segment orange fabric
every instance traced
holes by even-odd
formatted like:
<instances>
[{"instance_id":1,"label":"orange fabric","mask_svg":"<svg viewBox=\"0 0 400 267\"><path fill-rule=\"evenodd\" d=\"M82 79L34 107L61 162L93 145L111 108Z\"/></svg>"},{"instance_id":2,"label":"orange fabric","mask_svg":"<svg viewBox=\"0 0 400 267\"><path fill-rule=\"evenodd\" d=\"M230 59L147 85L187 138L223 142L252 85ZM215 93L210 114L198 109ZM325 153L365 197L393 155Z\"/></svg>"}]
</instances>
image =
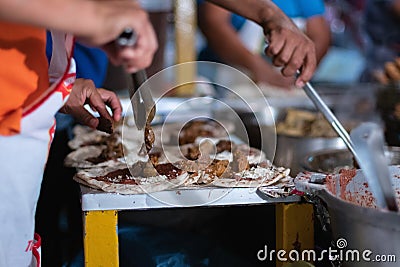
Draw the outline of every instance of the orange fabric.
<instances>
[{"instance_id":1,"label":"orange fabric","mask_svg":"<svg viewBox=\"0 0 400 267\"><path fill-rule=\"evenodd\" d=\"M0 21L0 135L12 135L20 132L20 122L22 118L23 108L38 97L49 87L48 70L48 64L45 51L46 47L46 33L44 29L36 28L28 26L6 23Z\"/></svg>"}]
</instances>

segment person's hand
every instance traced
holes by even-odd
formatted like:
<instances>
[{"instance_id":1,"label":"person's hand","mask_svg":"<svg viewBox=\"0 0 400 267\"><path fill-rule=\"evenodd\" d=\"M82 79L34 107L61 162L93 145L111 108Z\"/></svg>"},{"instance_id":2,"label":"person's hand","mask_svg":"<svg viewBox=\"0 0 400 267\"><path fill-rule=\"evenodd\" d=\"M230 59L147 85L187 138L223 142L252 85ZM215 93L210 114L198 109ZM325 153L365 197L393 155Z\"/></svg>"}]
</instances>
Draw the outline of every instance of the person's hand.
<instances>
[{"instance_id":1,"label":"person's hand","mask_svg":"<svg viewBox=\"0 0 400 267\"><path fill-rule=\"evenodd\" d=\"M96 1L96 11L98 15L103 17L102 23L96 27L97 31L77 37L80 42L92 46L98 46L106 52L112 64L118 66L123 65L127 71L132 73L149 66L152 62L154 54L158 46L154 30L149 20L148 15L135 1L127 0L112 1L107 0L103 1ZM118 47L114 42L127 27L131 29L137 34L137 41L135 45L131 47Z\"/></svg>"},{"instance_id":2,"label":"person's hand","mask_svg":"<svg viewBox=\"0 0 400 267\"><path fill-rule=\"evenodd\" d=\"M252 79L253 79L255 83L260 84L267 84L285 89L288 89L294 86L295 82L295 77L286 77L281 74L280 71L271 65L263 58L258 55L255 55L254 64L251 70Z\"/></svg>"},{"instance_id":3,"label":"person's hand","mask_svg":"<svg viewBox=\"0 0 400 267\"><path fill-rule=\"evenodd\" d=\"M71 34L80 42L86 45L103 48L107 53L111 62L116 65L124 65L127 71L132 72L148 67L151 63L155 52L157 48L157 40L147 14L140 6L137 1L129 0L109 0L61 1L41 0L43 1L0 1L0 18L9 22L26 24L34 26ZM137 44L133 47L129 47L122 49L118 49L114 42L127 28L134 30L138 37ZM62 10L62 15L57 14Z\"/></svg>"},{"instance_id":4,"label":"person's hand","mask_svg":"<svg viewBox=\"0 0 400 267\"><path fill-rule=\"evenodd\" d=\"M400 81L400 56L393 61L391 62L387 62L384 67L384 70L375 72L374 75L378 82L382 84L387 85L391 83L399 83Z\"/></svg>"},{"instance_id":5,"label":"person's hand","mask_svg":"<svg viewBox=\"0 0 400 267\"><path fill-rule=\"evenodd\" d=\"M252 20L258 24L263 28L266 39L269 45L265 51L267 55L273 58L273 62L275 66L282 67L282 74L287 77L296 75L298 69L301 73L296 80L296 86L301 87L312 78L317 64L315 45L293 22L289 17L285 15L281 9L271 1L250 0L242 1L212 0L207 0L240 15Z\"/></svg>"},{"instance_id":6,"label":"person's hand","mask_svg":"<svg viewBox=\"0 0 400 267\"><path fill-rule=\"evenodd\" d=\"M84 79L77 79L74 84L70 95L67 101L59 111L74 116L79 122L92 128L96 128L100 121L87 111L83 106L88 103L93 110L98 112L101 116L111 121L119 121L121 117L122 107L118 98L114 92L108 90L96 88L92 80ZM112 118L105 106L110 106L112 112Z\"/></svg>"},{"instance_id":7,"label":"person's hand","mask_svg":"<svg viewBox=\"0 0 400 267\"><path fill-rule=\"evenodd\" d=\"M291 77L295 76L298 70L300 71L300 75L296 78L296 87L303 87L305 83L311 79L317 66L316 53L314 44L302 31L297 28L293 22L283 16L280 17L282 18L272 19L262 24L266 35L266 41L268 45L264 52L273 59L273 64L278 67L282 67L282 73L284 76Z\"/></svg>"}]
</instances>

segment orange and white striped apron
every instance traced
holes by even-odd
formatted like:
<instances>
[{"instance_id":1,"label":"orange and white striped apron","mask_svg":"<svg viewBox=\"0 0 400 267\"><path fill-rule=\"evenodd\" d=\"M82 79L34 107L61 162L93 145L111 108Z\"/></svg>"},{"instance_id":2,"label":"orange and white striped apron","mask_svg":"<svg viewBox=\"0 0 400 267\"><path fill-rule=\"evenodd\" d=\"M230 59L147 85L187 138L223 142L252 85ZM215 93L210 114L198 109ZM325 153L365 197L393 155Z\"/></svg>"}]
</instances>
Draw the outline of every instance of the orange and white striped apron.
<instances>
[{"instance_id":1,"label":"orange and white striped apron","mask_svg":"<svg viewBox=\"0 0 400 267\"><path fill-rule=\"evenodd\" d=\"M36 206L39 196L41 183L50 145L55 131L55 120L54 116L67 99L75 79L75 63L72 57L72 51L74 42L72 36L61 33L52 32L53 42L53 53L49 68L49 78L52 85L38 94L34 91L24 103L30 103L23 107L22 117L19 121L9 124L20 132L9 135L0 135L0 197L4 201L0 201L0 266L41 266L38 264L32 265L33 260L32 251L35 247L33 240L34 236L34 226ZM25 59L28 65L29 56Z\"/></svg>"}]
</instances>

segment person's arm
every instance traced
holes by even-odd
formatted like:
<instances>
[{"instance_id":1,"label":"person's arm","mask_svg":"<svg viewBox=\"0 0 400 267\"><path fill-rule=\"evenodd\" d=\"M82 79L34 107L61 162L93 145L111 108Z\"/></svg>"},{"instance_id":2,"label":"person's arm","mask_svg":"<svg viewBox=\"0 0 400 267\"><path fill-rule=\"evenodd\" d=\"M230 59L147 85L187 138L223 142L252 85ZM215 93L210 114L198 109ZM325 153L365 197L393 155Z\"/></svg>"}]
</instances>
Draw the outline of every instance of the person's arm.
<instances>
[{"instance_id":1,"label":"person's arm","mask_svg":"<svg viewBox=\"0 0 400 267\"><path fill-rule=\"evenodd\" d=\"M254 21L263 27L266 36L269 43L266 54L273 58L274 65L283 67L281 72L286 76L294 76L299 69L302 71L296 81L297 86L302 87L305 82L309 81L312 77L316 68L316 56L315 47L312 41L296 27L294 23L271 1L267 0L207 0L240 15Z\"/></svg>"},{"instance_id":2,"label":"person's arm","mask_svg":"<svg viewBox=\"0 0 400 267\"><path fill-rule=\"evenodd\" d=\"M245 47L239 37L236 31L231 24L230 20L231 18L231 12L213 4L205 2L206 3L201 4L198 11L198 24L200 29L207 40L207 43L220 58L231 65L237 65L245 68L249 70L252 70L256 56Z\"/></svg>"},{"instance_id":3,"label":"person's arm","mask_svg":"<svg viewBox=\"0 0 400 267\"><path fill-rule=\"evenodd\" d=\"M316 49L316 53L317 63L318 64L327 52L331 43L331 38L329 26L327 22L323 16L315 16L308 19L306 25L306 33L309 38L313 41Z\"/></svg>"},{"instance_id":4,"label":"person's arm","mask_svg":"<svg viewBox=\"0 0 400 267\"><path fill-rule=\"evenodd\" d=\"M82 43L92 46L97 46L102 48L107 52L111 62L117 65L123 64L129 72L133 72L146 67L151 63L153 55L157 47L157 43L154 31L148 19L147 13L139 7L135 1L127 0L121 0L117 1L109 0L98 1L94 0L40 0L30 1L26 0L16 1L0 0L0 19L11 22L26 24L49 29L57 30L72 34L78 38ZM112 42L123 32L125 28L131 28L138 34L138 40L136 46L122 49L118 49Z\"/></svg>"},{"instance_id":5,"label":"person's arm","mask_svg":"<svg viewBox=\"0 0 400 267\"><path fill-rule=\"evenodd\" d=\"M258 54L254 54L245 47L238 34L231 23L231 17L232 13L214 4L205 2L206 3L201 4L198 11L198 23L200 29L207 40L208 44L213 50L222 60L230 65L235 65L247 69L255 82L260 83L266 83L281 87L288 87L294 83L294 79L289 79L285 78L272 66L267 62Z\"/></svg>"},{"instance_id":6,"label":"person's arm","mask_svg":"<svg viewBox=\"0 0 400 267\"><path fill-rule=\"evenodd\" d=\"M118 17L124 17L129 13L134 16L143 16L137 12L138 8L138 4L133 1L96 1L90 0L86 1L80 0L44 0L26 1L28 0L16 1L0 0L0 19L12 22L32 25L38 27L58 30L63 32L67 32L75 35L89 37L90 45L101 45L116 38L122 31L120 30L116 32L116 29L123 29L123 27L131 26L137 28L132 22L125 18L126 25L120 26L122 22ZM118 15L113 19L112 14ZM110 24L113 20L114 24Z\"/></svg>"}]
</instances>

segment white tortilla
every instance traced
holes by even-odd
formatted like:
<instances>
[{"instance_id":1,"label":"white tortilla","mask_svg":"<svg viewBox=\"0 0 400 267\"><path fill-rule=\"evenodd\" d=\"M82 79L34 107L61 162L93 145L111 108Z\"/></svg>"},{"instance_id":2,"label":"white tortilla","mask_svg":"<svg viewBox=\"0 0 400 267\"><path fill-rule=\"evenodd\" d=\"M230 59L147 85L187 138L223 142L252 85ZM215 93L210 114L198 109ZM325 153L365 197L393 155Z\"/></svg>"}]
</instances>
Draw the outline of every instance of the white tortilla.
<instances>
[{"instance_id":1,"label":"white tortilla","mask_svg":"<svg viewBox=\"0 0 400 267\"><path fill-rule=\"evenodd\" d=\"M135 179L138 185L126 184L113 183L97 180L93 177L103 176L110 172L120 169L124 169L128 166L125 164L120 164L115 166L110 167L98 168L94 168L78 171L74 177L74 180L89 187L101 190L106 192L124 194L142 194L156 192L171 189L179 186L185 182L188 179L189 175L185 172L173 179L167 179L167 177L163 175L152 177L145 178L141 177L136 177Z\"/></svg>"},{"instance_id":2,"label":"white tortilla","mask_svg":"<svg viewBox=\"0 0 400 267\"><path fill-rule=\"evenodd\" d=\"M125 157L106 161L98 164L94 164L86 160L88 158L99 156L105 147L104 145L79 147L79 144L90 142L95 138L101 137L108 134L102 132L80 127L74 129L77 138L73 144L77 149L69 154L65 160L65 166L80 168L74 179L82 184L108 192L127 194L137 194L155 192L174 188L178 186L207 185L222 187L252 187L267 186L275 184L282 179L288 179L289 170L284 168L278 168L274 166L267 160L264 152L258 149L251 147L246 144L235 144L232 140L232 151L239 150L243 152L247 157L249 164L257 164L263 162L268 162L267 166L254 168L235 174L235 176L248 177L254 177L250 180L229 178L219 178L213 175L206 174L204 171L197 171L198 175L190 175L185 172L176 178L171 180L167 180L166 176L160 176L145 178L137 178L142 180L139 185L134 185L113 183L96 180L92 178L98 176L103 176L107 173L121 168L125 168L127 162L131 165L139 161L148 162L148 155L139 156L137 154L143 141L143 131L138 131L134 127L124 127L124 149ZM188 144L180 147L164 145L162 146L163 150L159 159L159 163L176 162L182 159L181 151L186 154L189 147L200 145L199 144ZM218 154L210 155L211 158L222 160L229 160L231 163L233 159L232 153L228 151L224 151ZM155 134L160 135L162 131L171 134L177 134L172 130L174 125L169 125L163 129L154 126ZM213 144L215 145L218 141L230 138L222 137L224 138L214 138Z\"/></svg>"},{"instance_id":3,"label":"white tortilla","mask_svg":"<svg viewBox=\"0 0 400 267\"><path fill-rule=\"evenodd\" d=\"M73 130L74 136L75 137L68 142L68 146L73 150L75 150L83 146L88 143L94 144L98 141L107 136L109 136L109 134L101 131L95 130L92 129L85 126L84 126L79 125L75 126Z\"/></svg>"},{"instance_id":4,"label":"white tortilla","mask_svg":"<svg viewBox=\"0 0 400 267\"><path fill-rule=\"evenodd\" d=\"M100 156L102 150L106 148L105 144L100 146L85 146L78 149L69 153L66 157L64 161L64 165L68 167L83 168L89 168L107 166L114 165L119 162L124 162L124 157L109 160L96 164L86 160L87 159Z\"/></svg>"},{"instance_id":5,"label":"white tortilla","mask_svg":"<svg viewBox=\"0 0 400 267\"><path fill-rule=\"evenodd\" d=\"M266 157L265 153L259 149L252 147L246 144L238 144L233 147L241 151L247 155L247 159L250 165L251 164L256 164L267 161L269 162Z\"/></svg>"},{"instance_id":6,"label":"white tortilla","mask_svg":"<svg viewBox=\"0 0 400 267\"><path fill-rule=\"evenodd\" d=\"M259 166L251 168L250 170L246 170L234 175L241 177L241 179L229 178L215 178L211 184L215 186L222 187L256 187L273 185L282 179L287 178L290 171L290 169L278 168L273 167L271 168L263 168ZM245 178L252 178L250 180Z\"/></svg>"}]
</instances>

